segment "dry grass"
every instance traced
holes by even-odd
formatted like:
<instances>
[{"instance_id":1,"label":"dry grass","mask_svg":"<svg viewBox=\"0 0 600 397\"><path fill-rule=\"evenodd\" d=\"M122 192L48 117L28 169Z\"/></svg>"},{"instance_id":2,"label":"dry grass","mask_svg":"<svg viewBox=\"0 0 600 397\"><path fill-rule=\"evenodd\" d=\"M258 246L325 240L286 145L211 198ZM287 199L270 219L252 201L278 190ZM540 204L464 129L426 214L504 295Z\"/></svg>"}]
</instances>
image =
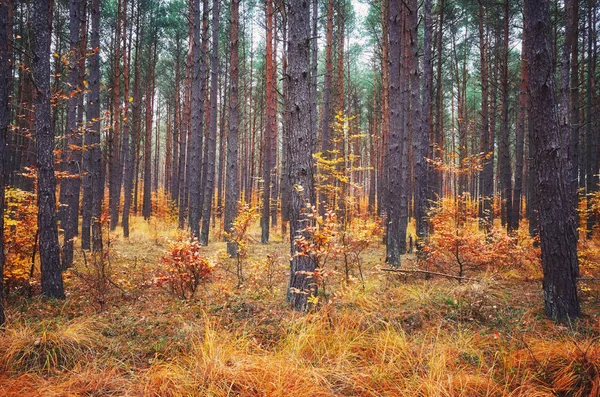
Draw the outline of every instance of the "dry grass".
<instances>
[{"instance_id":1,"label":"dry grass","mask_svg":"<svg viewBox=\"0 0 600 397\"><path fill-rule=\"evenodd\" d=\"M116 285L103 312L98 310L77 278L67 278L68 299L65 303L12 297L9 303L9 325L0 343L0 396L417 396L421 397L490 396L600 396L599 303L583 290L584 311L591 315L570 327L556 327L543 318L541 286L524 278L488 278L482 283L459 284L450 280L426 280L379 272L384 248L374 245L364 255L365 284L344 282L341 277L330 285L331 301L312 314L303 315L289 311L284 302L288 246L277 237L271 245L250 244L245 284L238 289L236 276L225 270L231 263L223 257L224 243L210 243L205 255L218 263L217 279L193 300L179 301L152 283L168 241L184 237L167 223L152 225L135 218L129 242L116 235L111 245L111 262ZM279 263L268 273L263 265L268 254L279 258ZM259 237L257 227L250 236Z\"/></svg>"}]
</instances>

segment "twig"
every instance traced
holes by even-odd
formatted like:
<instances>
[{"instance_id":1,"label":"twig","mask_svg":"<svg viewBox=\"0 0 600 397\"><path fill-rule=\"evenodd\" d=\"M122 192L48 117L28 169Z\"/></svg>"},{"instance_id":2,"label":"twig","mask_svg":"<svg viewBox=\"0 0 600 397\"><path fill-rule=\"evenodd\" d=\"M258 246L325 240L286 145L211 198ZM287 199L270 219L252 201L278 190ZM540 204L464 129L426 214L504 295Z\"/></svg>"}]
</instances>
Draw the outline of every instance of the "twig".
<instances>
[{"instance_id":1,"label":"twig","mask_svg":"<svg viewBox=\"0 0 600 397\"><path fill-rule=\"evenodd\" d=\"M458 276L442 273L424 270L418 269L398 269L382 268L381 271L391 272L404 273L422 273L430 275L435 275L454 279L459 280L466 280L470 281L481 282L481 280L473 278Z\"/></svg>"}]
</instances>

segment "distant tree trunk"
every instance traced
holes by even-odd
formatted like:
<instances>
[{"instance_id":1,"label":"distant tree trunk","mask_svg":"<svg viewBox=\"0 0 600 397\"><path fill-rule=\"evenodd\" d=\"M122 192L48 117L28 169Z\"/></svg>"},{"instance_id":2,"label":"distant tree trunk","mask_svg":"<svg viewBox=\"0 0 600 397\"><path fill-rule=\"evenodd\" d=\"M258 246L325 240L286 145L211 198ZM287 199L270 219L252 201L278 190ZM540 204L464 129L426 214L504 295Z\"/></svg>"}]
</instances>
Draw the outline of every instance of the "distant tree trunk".
<instances>
[{"instance_id":1,"label":"distant tree trunk","mask_svg":"<svg viewBox=\"0 0 600 397\"><path fill-rule=\"evenodd\" d=\"M12 39L12 31L8 31L11 24L12 2L4 0L0 2L0 329L2 329L5 323L5 315L4 304L5 300L4 283L4 267L5 263L4 242L4 206L6 175L6 149L8 128L11 121L11 108L10 97L12 94L12 52L8 42Z\"/></svg>"},{"instance_id":2,"label":"distant tree trunk","mask_svg":"<svg viewBox=\"0 0 600 397\"><path fill-rule=\"evenodd\" d=\"M508 0L504 0L504 29L502 53L501 80L500 88L502 101L501 114L501 133L499 143L499 154L498 158L500 171L500 187L503 212L503 221L506 220L507 227L510 233L514 228L511 222L513 209L512 200L512 176L510 152L509 103L508 59L509 47L509 4Z\"/></svg>"},{"instance_id":3,"label":"distant tree trunk","mask_svg":"<svg viewBox=\"0 0 600 397\"><path fill-rule=\"evenodd\" d=\"M525 5L525 32L529 41L527 57L529 62L529 90L531 97L531 122L535 144L537 186L539 193L540 239L542 256L544 297L546 316L555 321L566 322L581 316L577 290L578 261L577 254L577 229L575 213L570 195L571 186L568 153L570 135L559 128L555 83L554 79L547 77L552 75L552 64L551 31L548 0L526 0Z\"/></svg>"},{"instance_id":4,"label":"distant tree trunk","mask_svg":"<svg viewBox=\"0 0 600 397\"><path fill-rule=\"evenodd\" d=\"M390 52L389 71L389 133L387 145L387 154L389 167L388 172L388 187L386 196L387 220L387 227L386 262L394 266L400 266L400 258L403 242L400 238L400 192L402 188L401 183L401 163L402 115L402 107L400 87L401 20L399 0L389 0L389 48Z\"/></svg>"},{"instance_id":5,"label":"distant tree trunk","mask_svg":"<svg viewBox=\"0 0 600 397\"><path fill-rule=\"evenodd\" d=\"M34 95L36 140L38 171L38 225L41 269L42 295L52 298L64 299L64 294L60 253L58 242L58 235L56 205L56 181L54 173L54 155L53 151L54 135L51 118L50 67L51 24L53 11L51 0L41 0L34 2L33 6L32 23L35 33L33 43L33 80L35 84Z\"/></svg>"},{"instance_id":6,"label":"distant tree trunk","mask_svg":"<svg viewBox=\"0 0 600 397\"><path fill-rule=\"evenodd\" d=\"M240 197L239 184L238 148L239 122L238 87L239 75L239 57L238 53L239 45L238 37L239 21L239 0L232 0L231 3L230 56L230 76L231 80L230 84L229 105L229 127L227 147L226 191L225 204L224 223L226 232L231 233L233 229L233 223L237 216L239 195ZM237 244L232 241L227 241L227 248L228 254L233 257L237 256Z\"/></svg>"},{"instance_id":7,"label":"distant tree trunk","mask_svg":"<svg viewBox=\"0 0 600 397\"><path fill-rule=\"evenodd\" d=\"M271 192L271 176L273 167L272 160L273 157L272 152L276 150L275 129L276 125L275 92L275 77L274 73L275 61L273 58L273 8L271 0L267 0L265 13L266 21L266 39L265 64L266 74L265 78L266 102L266 117L264 137L262 173L263 181L263 200L262 214L260 222L261 226L261 241L264 245L269 242L270 226Z\"/></svg>"},{"instance_id":8,"label":"distant tree trunk","mask_svg":"<svg viewBox=\"0 0 600 397\"><path fill-rule=\"evenodd\" d=\"M570 39L571 53L571 69L570 104L571 132L570 155L572 170L572 180L573 186L572 188L575 193L575 205L578 205L578 188L579 172L583 173L585 170L579 168L580 159L579 156L580 147L579 143L580 139L580 118L579 87L579 75L578 71L579 49L578 36L579 14L579 1L573 0L569 0L565 5L565 9L568 14L569 25L572 30Z\"/></svg>"},{"instance_id":9,"label":"distant tree trunk","mask_svg":"<svg viewBox=\"0 0 600 397\"><path fill-rule=\"evenodd\" d=\"M310 273L315 272L315 264L310 257L299 254L295 239L299 234L308 239L312 238L302 231L311 221L310 206L315 200L313 176L312 141L310 126L310 75L309 71L310 47L310 10L308 1L295 1L289 3L288 14L289 31L288 36L288 43L289 65L287 76L289 87L289 146L289 183L292 188L290 192L291 196L290 215L290 247L291 255L290 280L288 294L288 301L295 310L304 311L309 307L309 296L313 296L317 293L314 276Z\"/></svg>"},{"instance_id":10,"label":"distant tree trunk","mask_svg":"<svg viewBox=\"0 0 600 397\"><path fill-rule=\"evenodd\" d=\"M152 154L152 132L155 86L155 67L157 59L157 39L155 30L154 40L150 44L148 50L149 68L146 81L145 118L144 176L143 191L142 216L147 220L151 217L152 211L152 164L151 160Z\"/></svg>"},{"instance_id":11,"label":"distant tree trunk","mask_svg":"<svg viewBox=\"0 0 600 397\"><path fill-rule=\"evenodd\" d=\"M65 267L72 265L73 259L73 239L77 236L78 222L81 162L82 158L81 151L82 143L80 127L77 123L77 105L79 101L79 96L84 94L79 80L79 60L82 55L80 41L80 30L83 26L85 21L85 1L77 0L71 0L69 4L69 38L70 48L68 80L69 90L69 97L67 101L67 113L66 144L63 157L64 162L63 169L70 176L60 181L60 195L59 220L64 233L64 241L62 249L62 262Z\"/></svg>"},{"instance_id":12,"label":"distant tree trunk","mask_svg":"<svg viewBox=\"0 0 600 397\"><path fill-rule=\"evenodd\" d=\"M320 151L325 159L329 159L330 142L331 138L332 112L331 106L332 96L333 62L333 53L332 49L333 45L333 0L328 0L327 13L326 44L325 72L323 94L321 117L321 146ZM322 217L325 213L325 208L328 204L328 196L326 190L326 185L332 183L332 180L324 179L319 194L319 201L318 203L319 213Z\"/></svg>"},{"instance_id":13,"label":"distant tree trunk","mask_svg":"<svg viewBox=\"0 0 600 397\"><path fill-rule=\"evenodd\" d=\"M125 161L124 168L124 200L122 220L123 234L125 238L129 238L129 221L133 196L135 166L136 144L132 135L129 131L129 116L124 131L124 136L123 149L125 153L124 157ZM141 95L140 88L141 80L141 69L140 64L142 56L140 45L140 38L143 34L140 30L140 25L141 3L138 2L136 33L134 71L133 106L132 122L134 135L138 137L141 133ZM125 74L125 104L128 111L129 95L129 74L130 52L129 50L124 65Z\"/></svg>"},{"instance_id":14,"label":"distant tree trunk","mask_svg":"<svg viewBox=\"0 0 600 397\"><path fill-rule=\"evenodd\" d=\"M285 3L281 1L282 27L282 40L283 44L282 57L282 73L283 77L282 88L283 119L282 126L282 143L281 176L280 184L281 188L281 203L282 225L282 235L285 235L285 230L286 222L289 222L291 191L291 187L289 184L289 141L290 137L289 130L289 112L288 108L289 100L289 81L287 75L288 35L287 13L285 11Z\"/></svg>"},{"instance_id":15,"label":"distant tree trunk","mask_svg":"<svg viewBox=\"0 0 600 397\"><path fill-rule=\"evenodd\" d=\"M526 56L527 50L527 37L523 30L522 39L521 59L520 68L520 78L519 101L515 133L516 137L515 154L515 178L513 202L513 211L511 223L512 230L518 230L522 205L523 177L524 165L524 145L526 125L526 120L528 104L528 94L527 90L528 82L528 65Z\"/></svg>"},{"instance_id":16,"label":"distant tree trunk","mask_svg":"<svg viewBox=\"0 0 600 397\"><path fill-rule=\"evenodd\" d=\"M598 147L600 143L597 132L594 129L595 113L592 105L596 83L595 76L594 48L593 43L596 36L594 18L594 0L588 0L588 13L587 50L587 69L586 92L586 158L587 162L586 169L586 191L588 198L587 205L588 213L586 229L587 229L587 236L591 238L597 220L594 212L591 208L592 201L590 199L593 194L598 191L598 184L599 180L597 164L598 162Z\"/></svg>"},{"instance_id":17,"label":"distant tree trunk","mask_svg":"<svg viewBox=\"0 0 600 397\"><path fill-rule=\"evenodd\" d=\"M429 132L430 84L430 79L432 74L431 63L431 0L427 0L425 4L424 61L423 90L422 88L423 102L421 102L421 84L418 65L418 25L417 0L412 0L408 2L409 12L410 45L409 58L409 68L411 75L411 102L412 124L414 144L414 186L415 202L414 207L416 223L416 233L419 241L417 246L421 247L421 240L427 235L427 207L428 173L426 161L428 157Z\"/></svg>"},{"instance_id":18,"label":"distant tree trunk","mask_svg":"<svg viewBox=\"0 0 600 397\"><path fill-rule=\"evenodd\" d=\"M120 204L121 183L122 173L123 173L120 155L120 141L121 111L120 81L121 73L120 65L121 57L120 47L121 31L121 17L122 0L118 0L117 6L116 27L113 43L112 88L112 128L109 134L110 153L109 162L109 197L110 219L110 230L115 230L118 224L118 220Z\"/></svg>"},{"instance_id":19,"label":"distant tree trunk","mask_svg":"<svg viewBox=\"0 0 600 397\"><path fill-rule=\"evenodd\" d=\"M213 202L216 153L216 139L218 114L217 103L219 69L218 54L219 13L219 0L213 0L212 11L212 49L210 71L211 76L210 99L210 118L209 135L206 144L208 148L208 155L204 163L206 180L204 197L202 223L202 229L200 237L200 243L207 246L208 242L211 214Z\"/></svg>"},{"instance_id":20,"label":"distant tree trunk","mask_svg":"<svg viewBox=\"0 0 600 397\"><path fill-rule=\"evenodd\" d=\"M200 236L201 188L202 143L203 139L204 115L204 102L205 92L204 88L205 68L204 54L201 48L200 33L201 28L199 0L192 0L194 9L193 45L192 66L191 107L190 139L188 152L189 164L188 177L189 175L189 223L192 235L198 239ZM207 15L206 7L208 2L204 0L203 4L205 8L203 14Z\"/></svg>"},{"instance_id":21,"label":"distant tree trunk","mask_svg":"<svg viewBox=\"0 0 600 397\"><path fill-rule=\"evenodd\" d=\"M89 86L90 92L88 96L88 117L90 129L86 133L86 146L89 146L90 156L89 171L91 175L91 187L88 191L91 196L92 249L96 252L102 252L102 204L104 196L104 181L102 169L102 156L100 142L101 131L100 120L100 57L99 53L100 49L100 0L91 0L91 46L93 53L88 57L89 77Z\"/></svg>"},{"instance_id":22,"label":"distant tree trunk","mask_svg":"<svg viewBox=\"0 0 600 397\"><path fill-rule=\"evenodd\" d=\"M184 153L180 151L182 137L181 128L181 92L181 40L179 31L176 31L175 42L175 85L174 100L173 123L173 159L171 183L171 200L177 205L182 205L179 201L180 177L180 165L184 158Z\"/></svg>"},{"instance_id":23,"label":"distant tree trunk","mask_svg":"<svg viewBox=\"0 0 600 397\"><path fill-rule=\"evenodd\" d=\"M445 0L440 0L439 7L438 27L436 45L437 58L436 77L436 123L433 143L432 154L433 159L440 161L443 160L444 140L444 106L443 83L442 68L443 70L443 32L445 13ZM436 200L443 197L444 193L443 188L443 174L440 170L434 169L431 182L430 197L431 200Z\"/></svg>"},{"instance_id":24,"label":"distant tree trunk","mask_svg":"<svg viewBox=\"0 0 600 397\"><path fill-rule=\"evenodd\" d=\"M189 201L191 161L192 138L191 133L191 89L193 78L193 51L195 39L194 32L195 21L194 8L195 0L189 0L190 7L189 16L189 33L188 31L189 46L186 58L186 70L184 88L184 100L182 114L182 126L180 144L181 159L180 164L180 181L179 202L178 229L184 229L186 217L189 215Z\"/></svg>"},{"instance_id":25,"label":"distant tree trunk","mask_svg":"<svg viewBox=\"0 0 600 397\"><path fill-rule=\"evenodd\" d=\"M379 171L379 186L378 196L379 202L378 209L381 214L382 210L386 215L390 212L386 205L390 202L387 197L389 190L389 159L388 154L389 124L390 119L389 102L389 0L383 0L381 16L382 32L382 54L381 61L382 79L381 84L382 88L381 99L382 106L381 113L381 149L382 159Z\"/></svg>"}]
</instances>

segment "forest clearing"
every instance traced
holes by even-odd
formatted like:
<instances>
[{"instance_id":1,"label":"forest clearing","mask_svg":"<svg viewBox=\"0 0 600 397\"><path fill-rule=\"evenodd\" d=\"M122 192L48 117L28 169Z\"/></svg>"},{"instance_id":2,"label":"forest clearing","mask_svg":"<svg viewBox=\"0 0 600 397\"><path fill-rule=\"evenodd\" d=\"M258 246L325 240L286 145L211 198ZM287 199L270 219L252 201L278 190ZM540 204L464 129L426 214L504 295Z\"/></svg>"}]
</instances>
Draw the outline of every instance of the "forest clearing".
<instances>
[{"instance_id":1,"label":"forest clearing","mask_svg":"<svg viewBox=\"0 0 600 397\"><path fill-rule=\"evenodd\" d=\"M597 82L600 6L587 0L0 0L0 396L511 396L600 397L600 86Z\"/></svg>"}]
</instances>

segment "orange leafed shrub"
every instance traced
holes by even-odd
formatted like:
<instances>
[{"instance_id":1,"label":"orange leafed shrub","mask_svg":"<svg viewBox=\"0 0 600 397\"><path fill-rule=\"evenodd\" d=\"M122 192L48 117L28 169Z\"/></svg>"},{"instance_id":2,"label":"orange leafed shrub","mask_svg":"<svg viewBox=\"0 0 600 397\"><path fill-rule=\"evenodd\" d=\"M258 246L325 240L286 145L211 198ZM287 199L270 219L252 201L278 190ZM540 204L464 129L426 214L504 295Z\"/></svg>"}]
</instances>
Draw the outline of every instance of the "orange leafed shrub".
<instances>
[{"instance_id":1,"label":"orange leafed shrub","mask_svg":"<svg viewBox=\"0 0 600 397\"><path fill-rule=\"evenodd\" d=\"M170 248L162 259L165 268L155 280L157 285L162 286L181 299L189 299L193 297L198 287L209 282L214 271L214 265L204 258L201 253L201 247L196 240L189 242L182 242L170 243Z\"/></svg>"},{"instance_id":2,"label":"orange leafed shrub","mask_svg":"<svg viewBox=\"0 0 600 397\"><path fill-rule=\"evenodd\" d=\"M4 278L6 285L9 290L27 284L30 278L29 274L36 242L37 220L37 207L35 194L14 188L10 188L6 190L6 210L4 216L4 239L6 259Z\"/></svg>"},{"instance_id":3,"label":"orange leafed shrub","mask_svg":"<svg viewBox=\"0 0 600 397\"><path fill-rule=\"evenodd\" d=\"M443 198L435 204L430 214L430 221L433 231L424 249L428 266L433 269L462 276L467 272L482 271L503 271L515 269L525 271L540 267L539 262L539 249L533 246L533 241L526 232L509 235L500 225L492 225L487 229L480 224L481 219L477 215L477 203L466 196L457 201L452 198Z\"/></svg>"}]
</instances>

